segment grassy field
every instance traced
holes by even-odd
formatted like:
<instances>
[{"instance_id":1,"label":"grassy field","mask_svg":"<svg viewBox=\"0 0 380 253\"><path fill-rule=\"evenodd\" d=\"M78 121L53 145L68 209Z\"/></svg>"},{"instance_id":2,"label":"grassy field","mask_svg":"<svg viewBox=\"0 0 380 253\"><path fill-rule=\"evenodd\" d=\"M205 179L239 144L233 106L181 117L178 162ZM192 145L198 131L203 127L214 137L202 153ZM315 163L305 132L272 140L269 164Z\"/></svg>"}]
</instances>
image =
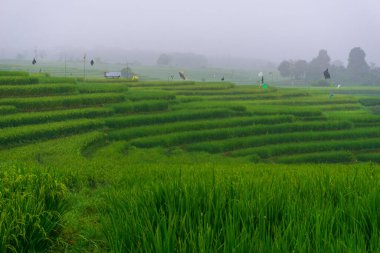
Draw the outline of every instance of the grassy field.
<instances>
[{"instance_id":1,"label":"grassy field","mask_svg":"<svg viewBox=\"0 0 380 253\"><path fill-rule=\"evenodd\" d=\"M380 160L380 100L373 96L380 88L353 87L340 89L331 98L329 89L306 88L290 89L271 87L263 90L256 85L237 85L226 82L189 82L145 81L135 82L95 79L86 81L74 78L36 76L20 71L0 72L0 252L355 252L380 252L380 168L377 164Z\"/></svg>"}]
</instances>

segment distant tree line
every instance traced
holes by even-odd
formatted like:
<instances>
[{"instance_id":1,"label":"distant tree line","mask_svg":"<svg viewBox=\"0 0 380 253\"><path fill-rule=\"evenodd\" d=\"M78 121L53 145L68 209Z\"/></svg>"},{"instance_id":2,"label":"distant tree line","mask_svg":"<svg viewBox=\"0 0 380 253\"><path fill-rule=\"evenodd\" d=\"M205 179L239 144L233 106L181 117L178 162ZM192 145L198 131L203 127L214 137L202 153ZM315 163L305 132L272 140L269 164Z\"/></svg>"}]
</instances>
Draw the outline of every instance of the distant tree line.
<instances>
[{"instance_id":1,"label":"distant tree line","mask_svg":"<svg viewBox=\"0 0 380 253\"><path fill-rule=\"evenodd\" d=\"M309 62L302 60L283 60L278 67L281 76L289 78L293 80L301 80L319 86L329 85L329 82L322 79L324 70L329 69L332 79L336 82L341 82L345 84L374 85L380 84L380 69L373 64L370 66L365 59L366 55L363 49L356 47L351 50L349 54L347 67L345 67L343 63L339 61L334 61L332 62L326 50L320 50L318 56L314 58Z\"/></svg>"}]
</instances>

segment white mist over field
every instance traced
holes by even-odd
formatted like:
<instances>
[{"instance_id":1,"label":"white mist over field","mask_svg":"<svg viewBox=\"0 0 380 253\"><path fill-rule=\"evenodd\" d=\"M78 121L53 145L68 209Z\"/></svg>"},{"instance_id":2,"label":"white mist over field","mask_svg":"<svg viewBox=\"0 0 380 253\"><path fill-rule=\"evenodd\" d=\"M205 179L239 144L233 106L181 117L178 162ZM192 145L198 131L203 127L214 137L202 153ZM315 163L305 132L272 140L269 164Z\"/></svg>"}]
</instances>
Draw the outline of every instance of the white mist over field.
<instances>
[{"instance_id":1,"label":"white mist over field","mask_svg":"<svg viewBox=\"0 0 380 253\"><path fill-rule=\"evenodd\" d=\"M320 49L326 49L331 57L346 62L350 49L359 46L365 50L369 62L380 63L380 34L380 2L375 0L317 0L290 0L286 1L270 0L194 0L188 1L166 0L0 0L0 58L16 56L18 54L38 51L55 52L75 50L82 51L108 49L163 53L168 52L193 53L216 57L237 57L249 59L262 59L278 63L284 59L304 59L309 60L317 55Z\"/></svg>"}]
</instances>

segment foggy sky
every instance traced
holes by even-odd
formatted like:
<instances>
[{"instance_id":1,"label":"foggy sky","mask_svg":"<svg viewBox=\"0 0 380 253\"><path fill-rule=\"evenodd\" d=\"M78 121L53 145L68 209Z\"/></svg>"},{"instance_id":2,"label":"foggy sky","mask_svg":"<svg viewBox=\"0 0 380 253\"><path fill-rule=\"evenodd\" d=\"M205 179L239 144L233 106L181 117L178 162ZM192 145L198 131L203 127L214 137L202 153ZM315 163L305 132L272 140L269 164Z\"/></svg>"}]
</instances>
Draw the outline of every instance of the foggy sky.
<instances>
[{"instance_id":1,"label":"foggy sky","mask_svg":"<svg viewBox=\"0 0 380 253\"><path fill-rule=\"evenodd\" d=\"M204 54L263 59L277 62L284 59L305 59L309 61L318 54L319 49L326 49L332 59L346 61L351 48L361 46L367 54L367 62L374 62L380 65L380 2L376 0L200 0L29 0L0 0L0 51L31 49L60 49L78 47L88 50L98 47L123 48L129 50L150 50L166 52L190 52Z\"/></svg>"}]
</instances>

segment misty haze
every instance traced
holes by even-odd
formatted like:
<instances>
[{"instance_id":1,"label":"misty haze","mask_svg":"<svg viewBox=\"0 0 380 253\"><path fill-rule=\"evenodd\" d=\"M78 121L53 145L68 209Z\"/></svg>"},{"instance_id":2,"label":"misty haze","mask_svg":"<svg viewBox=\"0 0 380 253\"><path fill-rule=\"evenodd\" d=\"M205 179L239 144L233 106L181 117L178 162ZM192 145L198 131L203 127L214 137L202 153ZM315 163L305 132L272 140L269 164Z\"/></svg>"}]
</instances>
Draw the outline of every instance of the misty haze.
<instances>
[{"instance_id":1,"label":"misty haze","mask_svg":"<svg viewBox=\"0 0 380 253\"><path fill-rule=\"evenodd\" d=\"M0 0L0 253L29 252L195 253L298 252L303 253L380 252L380 29L380 2L373 0L276 0L194 0L190 1L162 0Z\"/></svg>"},{"instance_id":2,"label":"misty haze","mask_svg":"<svg viewBox=\"0 0 380 253\"><path fill-rule=\"evenodd\" d=\"M367 54L367 62L380 63L380 53L377 47L380 43L378 32L380 28L380 7L378 2L374 0L356 1L352 0L324 1L301 0L279 1L249 1L245 0L231 1L218 0L203 1L199 0L178 2L173 0L153 1L146 0L132 1L113 0L109 1L68 1L58 0L54 1L34 0L29 1L11 0L3 0L0 9L0 58L15 58L18 54L33 58L35 49L45 53L45 57L53 60L58 59L62 53L73 54L82 54L89 51L108 60L120 61L129 56L131 61L137 60L147 64L155 63L147 55L155 56L161 53L192 53L204 55L212 59L218 57L222 59L235 58L263 60L277 64L282 60L293 59L303 59L309 61L322 49L326 49L333 60L339 60L346 64L349 51L355 47L362 47ZM111 54L120 49L123 56ZM111 55L107 56L108 49Z\"/></svg>"}]
</instances>

